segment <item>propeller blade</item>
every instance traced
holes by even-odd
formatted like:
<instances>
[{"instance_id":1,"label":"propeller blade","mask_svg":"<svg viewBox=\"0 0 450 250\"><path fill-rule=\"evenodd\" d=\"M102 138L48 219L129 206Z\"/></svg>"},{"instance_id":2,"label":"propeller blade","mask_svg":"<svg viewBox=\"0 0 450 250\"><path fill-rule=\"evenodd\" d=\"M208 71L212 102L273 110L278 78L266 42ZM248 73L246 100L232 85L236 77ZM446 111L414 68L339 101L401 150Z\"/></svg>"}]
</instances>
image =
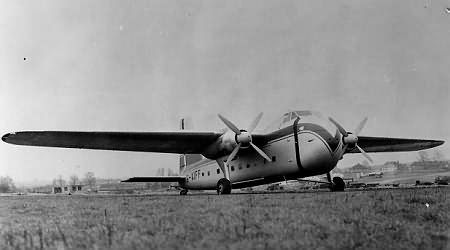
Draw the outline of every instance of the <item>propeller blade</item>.
<instances>
[{"instance_id":1,"label":"propeller blade","mask_svg":"<svg viewBox=\"0 0 450 250\"><path fill-rule=\"evenodd\" d=\"M241 131L230 121L224 117L222 115L218 114L219 117L229 129L231 129L235 134L240 135L241 133Z\"/></svg>"},{"instance_id":2,"label":"propeller blade","mask_svg":"<svg viewBox=\"0 0 450 250\"><path fill-rule=\"evenodd\" d=\"M240 148L241 144L240 142L233 150L232 152L227 159L226 163L227 167L231 161L236 155Z\"/></svg>"},{"instance_id":3,"label":"propeller blade","mask_svg":"<svg viewBox=\"0 0 450 250\"><path fill-rule=\"evenodd\" d=\"M250 144L263 158L265 158L268 162L272 162L272 160L259 148L254 144L251 141Z\"/></svg>"},{"instance_id":4,"label":"propeller blade","mask_svg":"<svg viewBox=\"0 0 450 250\"><path fill-rule=\"evenodd\" d=\"M348 135L347 131L336 121L333 118L329 117L329 120L337 127L341 134L345 137L349 136Z\"/></svg>"},{"instance_id":5,"label":"propeller blade","mask_svg":"<svg viewBox=\"0 0 450 250\"><path fill-rule=\"evenodd\" d=\"M354 129L354 133L356 136L359 135L359 134L364 127L368 119L366 116L359 124L355 130Z\"/></svg>"},{"instance_id":6,"label":"propeller blade","mask_svg":"<svg viewBox=\"0 0 450 250\"><path fill-rule=\"evenodd\" d=\"M254 132L253 131L257 126L261 119L263 115L263 112L259 113L258 115L253 121L248 128L248 132L250 133Z\"/></svg>"},{"instance_id":7,"label":"propeller blade","mask_svg":"<svg viewBox=\"0 0 450 250\"><path fill-rule=\"evenodd\" d=\"M360 147L357 145L356 146L358 149L364 156L365 157L370 161L368 162L374 163L373 159Z\"/></svg>"}]
</instances>

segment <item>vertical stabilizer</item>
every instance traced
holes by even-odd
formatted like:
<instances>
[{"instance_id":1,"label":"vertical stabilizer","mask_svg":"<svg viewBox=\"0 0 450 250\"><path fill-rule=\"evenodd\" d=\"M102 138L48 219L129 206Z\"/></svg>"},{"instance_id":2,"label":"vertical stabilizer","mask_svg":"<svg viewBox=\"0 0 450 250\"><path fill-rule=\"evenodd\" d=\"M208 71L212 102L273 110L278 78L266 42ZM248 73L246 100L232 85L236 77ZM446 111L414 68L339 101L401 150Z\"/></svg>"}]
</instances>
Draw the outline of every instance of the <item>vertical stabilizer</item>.
<instances>
[{"instance_id":1,"label":"vertical stabilizer","mask_svg":"<svg viewBox=\"0 0 450 250\"><path fill-rule=\"evenodd\" d=\"M203 156L199 154L182 154L184 155L180 155L180 160L179 169L180 175L181 175L185 168L190 165L203 159ZM192 130L193 128L192 119L189 117L184 117L180 119L180 130Z\"/></svg>"}]
</instances>

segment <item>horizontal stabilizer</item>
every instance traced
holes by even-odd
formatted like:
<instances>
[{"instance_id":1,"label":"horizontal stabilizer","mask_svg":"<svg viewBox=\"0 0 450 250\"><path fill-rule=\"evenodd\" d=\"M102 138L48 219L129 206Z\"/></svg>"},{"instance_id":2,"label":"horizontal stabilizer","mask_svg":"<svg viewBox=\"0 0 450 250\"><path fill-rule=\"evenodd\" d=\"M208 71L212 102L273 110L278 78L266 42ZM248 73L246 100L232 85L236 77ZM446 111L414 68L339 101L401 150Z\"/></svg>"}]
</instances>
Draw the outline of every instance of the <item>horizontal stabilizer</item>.
<instances>
[{"instance_id":1,"label":"horizontal stabilizer","mask_svg":"<svg viewBox=\"0 0 450 250\"><path fill-rule=\"evenodd\" d=\"M329 184L329 182L327 181L316 180L312 179L302 178L300 179L296 179L296 181L303 182L319 183L324 184Z\"/></svg>"},{"instance_id":2,"label":"horizontal stabilizer","mask_svg":"<svg viewBox=\"0 0 450 250\"><path fill-rule=\"evenodd\" d=\"M153 176L151 177L133 177L126 180L120 182L180 182L185 181L186 178L181 176Z\"/></svg>"}]
</instances>

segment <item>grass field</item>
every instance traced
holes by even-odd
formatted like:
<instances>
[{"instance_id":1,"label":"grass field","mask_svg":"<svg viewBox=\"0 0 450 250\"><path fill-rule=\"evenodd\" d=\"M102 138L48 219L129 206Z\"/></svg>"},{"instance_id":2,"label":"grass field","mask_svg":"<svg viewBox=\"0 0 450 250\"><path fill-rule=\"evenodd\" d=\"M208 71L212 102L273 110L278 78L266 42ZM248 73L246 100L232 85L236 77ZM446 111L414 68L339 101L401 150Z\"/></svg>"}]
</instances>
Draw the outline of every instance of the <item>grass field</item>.
<instances>
[{"instance_id":1,"label":"grass field","mask_svg":"<svg viewBox=\"0 0 450 250\"><path fill-rule=\"evenodd\" d=\"M240 194L221 196L200 194L184 196L167 195L151 196L91 196L85 195L75 196L30 196L0 197L0 249L219 249L450 249L450 188L442 188L377 190L332 193L328 192L257 194Z\"/></svg>"}]
</instances>

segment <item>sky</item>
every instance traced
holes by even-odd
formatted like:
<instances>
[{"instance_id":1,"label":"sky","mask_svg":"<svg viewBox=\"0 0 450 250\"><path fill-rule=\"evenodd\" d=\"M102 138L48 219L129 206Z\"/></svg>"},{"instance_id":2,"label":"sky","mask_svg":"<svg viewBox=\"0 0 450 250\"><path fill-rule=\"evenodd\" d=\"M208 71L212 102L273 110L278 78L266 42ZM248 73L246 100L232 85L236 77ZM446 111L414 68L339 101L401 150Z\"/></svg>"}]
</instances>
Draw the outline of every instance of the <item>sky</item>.
<instances>
[{"instance_id":1,"label":"sky","mask_svg":"<svg viewBox=\"0 0 450 250\"><path fill-rule=\"evenodd\" d=\"M263 128L287 110L313 109L334 117L350 132L365 117L370 118L361 135L450 140L450 49L450 15L446 9L450 6L448 1L413 0L391 1L381 0L293 1L196 1L89 1L2 1L0 25L0 133L29 130L98 131L177 131L180 117L191 117L196 130L215 131L224 127L216 114L221 113L239 126L246 127L261 110L265 114L258 129ZM18 182L50 180L60 175L66 178L73 174L80 176L91 170L97 177L118 178L154 175L158 167L178 168L178 156L166 154L14 146L0 142L0 176L8 175ZM371 154L377 164L391 160L414 161L418 156L414 153ZM364 159L360 154L346 155L337 167L344 167ZM439 148L446 157L450 158L448 142Z\"/></svg>"}]
</instances>

